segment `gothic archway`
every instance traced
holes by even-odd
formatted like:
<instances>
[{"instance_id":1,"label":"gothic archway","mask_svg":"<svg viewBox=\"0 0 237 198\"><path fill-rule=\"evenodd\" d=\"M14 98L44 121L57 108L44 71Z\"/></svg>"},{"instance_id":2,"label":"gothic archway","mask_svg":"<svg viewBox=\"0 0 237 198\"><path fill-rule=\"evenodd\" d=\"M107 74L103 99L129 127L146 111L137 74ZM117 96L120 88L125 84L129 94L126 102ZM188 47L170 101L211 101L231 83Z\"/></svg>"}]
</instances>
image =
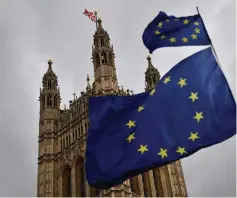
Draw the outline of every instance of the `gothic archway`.
<instances>
[{"instance_id":1,"label":"gothic archway","mask_svg":"<svg viewBox=\"0 0 237 198\"><path fill-rule=\"evenodd\" d=\"M84 159L81 157L79 157L76 161L75 165L76 183L76 197L86 197L85 179L85 174L84 163Z\"/></svg>"},{"instance_id":2,"label":"gothic archway","mask_svg":"<svg viewBox=\"0 0 237 198\"><path fill-rule=\"evenodd\" d=\"M68 165L66 165L63 170L62 173L62 193L63 197L71 197L72 195L72 182L71 171L71 167Z\"/></svg>"}]
</instances>

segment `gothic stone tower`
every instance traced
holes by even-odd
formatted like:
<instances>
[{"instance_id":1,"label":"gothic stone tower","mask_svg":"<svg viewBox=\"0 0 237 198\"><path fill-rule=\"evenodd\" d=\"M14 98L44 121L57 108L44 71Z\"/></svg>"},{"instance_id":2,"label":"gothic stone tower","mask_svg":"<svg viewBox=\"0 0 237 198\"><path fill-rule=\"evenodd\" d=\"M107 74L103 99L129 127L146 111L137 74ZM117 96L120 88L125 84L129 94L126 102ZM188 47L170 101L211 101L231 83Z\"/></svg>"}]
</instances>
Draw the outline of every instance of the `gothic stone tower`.
<instances>
[{"instance_id":1,"label":"gothic stone tower","mask_svg":"<svg viewBox=\"0 0 237 198\"><path fill-rule=\"evenodd\" d=\"M187 193L180 160L163 167L154 169L132 178L119 185L106 190L91 188L86 181L84 164L87 132L89 124L88 115L88 98L92 96L106 95L110 94L119 95L130 95L133 91L123 89L123 86L119 87L116 74L115 61L115 57L113 47L110 43L110 39L108 34L103 28L101 18L98 21L98 27L94 35L94 43L92 47L92 60L94 67L94 81L91 86L89 77L87 75L87 83L86 92L82 91L79 97L74 96L73 100L69 102L69 108L60 109L60 92L57 77L52 68L52 61L48 60L48 70L43 78L43 86L40 90L40 96L39 98L40 104L39 138L38 169L37 196L42 197L93 197L97 196L106 197L158 197L170 197L174 196L187 197ZM160 78L160 75L156 68L152 65L150 56L148 59L148 67L145 73L146 91L152 90Z\"/></svg>"}]
</instances>

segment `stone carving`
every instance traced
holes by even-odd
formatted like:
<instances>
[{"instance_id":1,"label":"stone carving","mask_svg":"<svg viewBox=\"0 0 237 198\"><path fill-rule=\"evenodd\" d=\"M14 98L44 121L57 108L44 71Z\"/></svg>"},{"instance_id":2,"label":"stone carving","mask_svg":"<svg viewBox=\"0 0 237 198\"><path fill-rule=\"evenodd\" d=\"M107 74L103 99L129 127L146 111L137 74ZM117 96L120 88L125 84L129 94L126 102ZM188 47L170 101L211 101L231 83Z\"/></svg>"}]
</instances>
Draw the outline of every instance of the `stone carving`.
<instances>
[{"instance_id":1,"label":"stone carving","mask_svg":"<svg viewBox=\"0 0 237 198\"><path fill-rule=\"evenodd\" d=\"M65 151L63 156L65 161L66 162L72 163L70 162L72 162L70 154L68 151Z\"/></svg>"}]
</instances>

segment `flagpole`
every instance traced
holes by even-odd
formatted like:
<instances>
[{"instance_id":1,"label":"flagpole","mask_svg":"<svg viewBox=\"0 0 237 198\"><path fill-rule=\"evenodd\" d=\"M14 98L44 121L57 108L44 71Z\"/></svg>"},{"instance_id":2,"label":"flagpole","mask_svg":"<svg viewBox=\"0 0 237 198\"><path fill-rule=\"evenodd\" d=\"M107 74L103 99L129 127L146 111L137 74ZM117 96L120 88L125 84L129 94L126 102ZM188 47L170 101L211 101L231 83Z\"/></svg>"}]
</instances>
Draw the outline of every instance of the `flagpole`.
<instances>
[{"instance_id":1,"label":"flagpole","mask_svg":"<svg viewBox=\"0 0 237 198\"><path fill-rule=\"evenodd\" d=\"M198 5L196 8L197 8L197 11L200 16L202 24L203 24L204 28L205 31L207 35L209 40L210 40L210 44L215 56L217 61L219 64L220 67L220 62L215 49L213 44L210 38L206 28L203 20L199 11Z\"/></svg>"},{"instance_id":2,"label":"flagpole","mask_svg":"<svg viewBox=\"0 0 237 198\"><path fill-rule=\"evenodd\" d=\"M96 22L96 31L97 29L97 11L95 9L94 13L96 18L95 24Z\"/></svg>"}]
</instances>

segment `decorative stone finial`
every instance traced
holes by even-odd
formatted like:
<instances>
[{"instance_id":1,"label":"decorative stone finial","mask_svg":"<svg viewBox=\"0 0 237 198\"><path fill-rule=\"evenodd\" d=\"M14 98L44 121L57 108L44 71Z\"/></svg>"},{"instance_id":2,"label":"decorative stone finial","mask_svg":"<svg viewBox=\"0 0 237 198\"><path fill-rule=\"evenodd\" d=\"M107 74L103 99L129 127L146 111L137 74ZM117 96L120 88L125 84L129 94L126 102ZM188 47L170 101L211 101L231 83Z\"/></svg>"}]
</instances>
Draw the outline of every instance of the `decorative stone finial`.
<instances>
[{"instance_id":1,"label":"decorative stone finial","mask_svg":"<svg viewBox=\"0 0 237 198\"><path fill-rule=\"evenodd\" d=\"M151 61L151 56L149 54L147 57L148 62L150 59Z\"/></svg>"},{"instance_id":2,"label":"decorative stone finial","mask_svg":"<svg viewBox=\"0 0 237 198\"><path fill-rule=\"evenodd\" d=\"M48 62L48 71L51 71L52 69L52 61L53 63L52 59L49 59Z\"/></svg>"},{"instance_id":3,"label":"decorative stone finial","mask_svg":"<svg viewBox=\"0 0 237 198\"><path fill-rule=\"evenodd\" d=\"M89 84L90 79L88 73L87 76L87 81Z\"/></svg>"},{"instance_id":4,"label":"decorative stone finial","mask_svg":"<svg viewBox=\"0 0 237 198\"><path fill-rule=\"evenodd\" d=\"M148 62L148 66L149 68L154 66L152 64L151 62L151 58L149 54L147 57Z\"/></svg>"},{"instance_id":5,"label":"decorative stone finial","mask_svg":"<svg viewBox=\"0 0 237 198\"><path fill-rule=\"evenodd\" d=\"M99 16L97 21L98 23L98 28L101 29L102 29L102 21L100 17Z\"/></svg>"},{"instance_id":6,"label":"decorative stone finial","mask_svg":"<svg viewBox=\"0 0 237 198\"><path fill-rule=\"evenodd\" d=\"M53 63L52 59L48 59L48 64L52 64Z\"/></svg>"}]
</instances>

